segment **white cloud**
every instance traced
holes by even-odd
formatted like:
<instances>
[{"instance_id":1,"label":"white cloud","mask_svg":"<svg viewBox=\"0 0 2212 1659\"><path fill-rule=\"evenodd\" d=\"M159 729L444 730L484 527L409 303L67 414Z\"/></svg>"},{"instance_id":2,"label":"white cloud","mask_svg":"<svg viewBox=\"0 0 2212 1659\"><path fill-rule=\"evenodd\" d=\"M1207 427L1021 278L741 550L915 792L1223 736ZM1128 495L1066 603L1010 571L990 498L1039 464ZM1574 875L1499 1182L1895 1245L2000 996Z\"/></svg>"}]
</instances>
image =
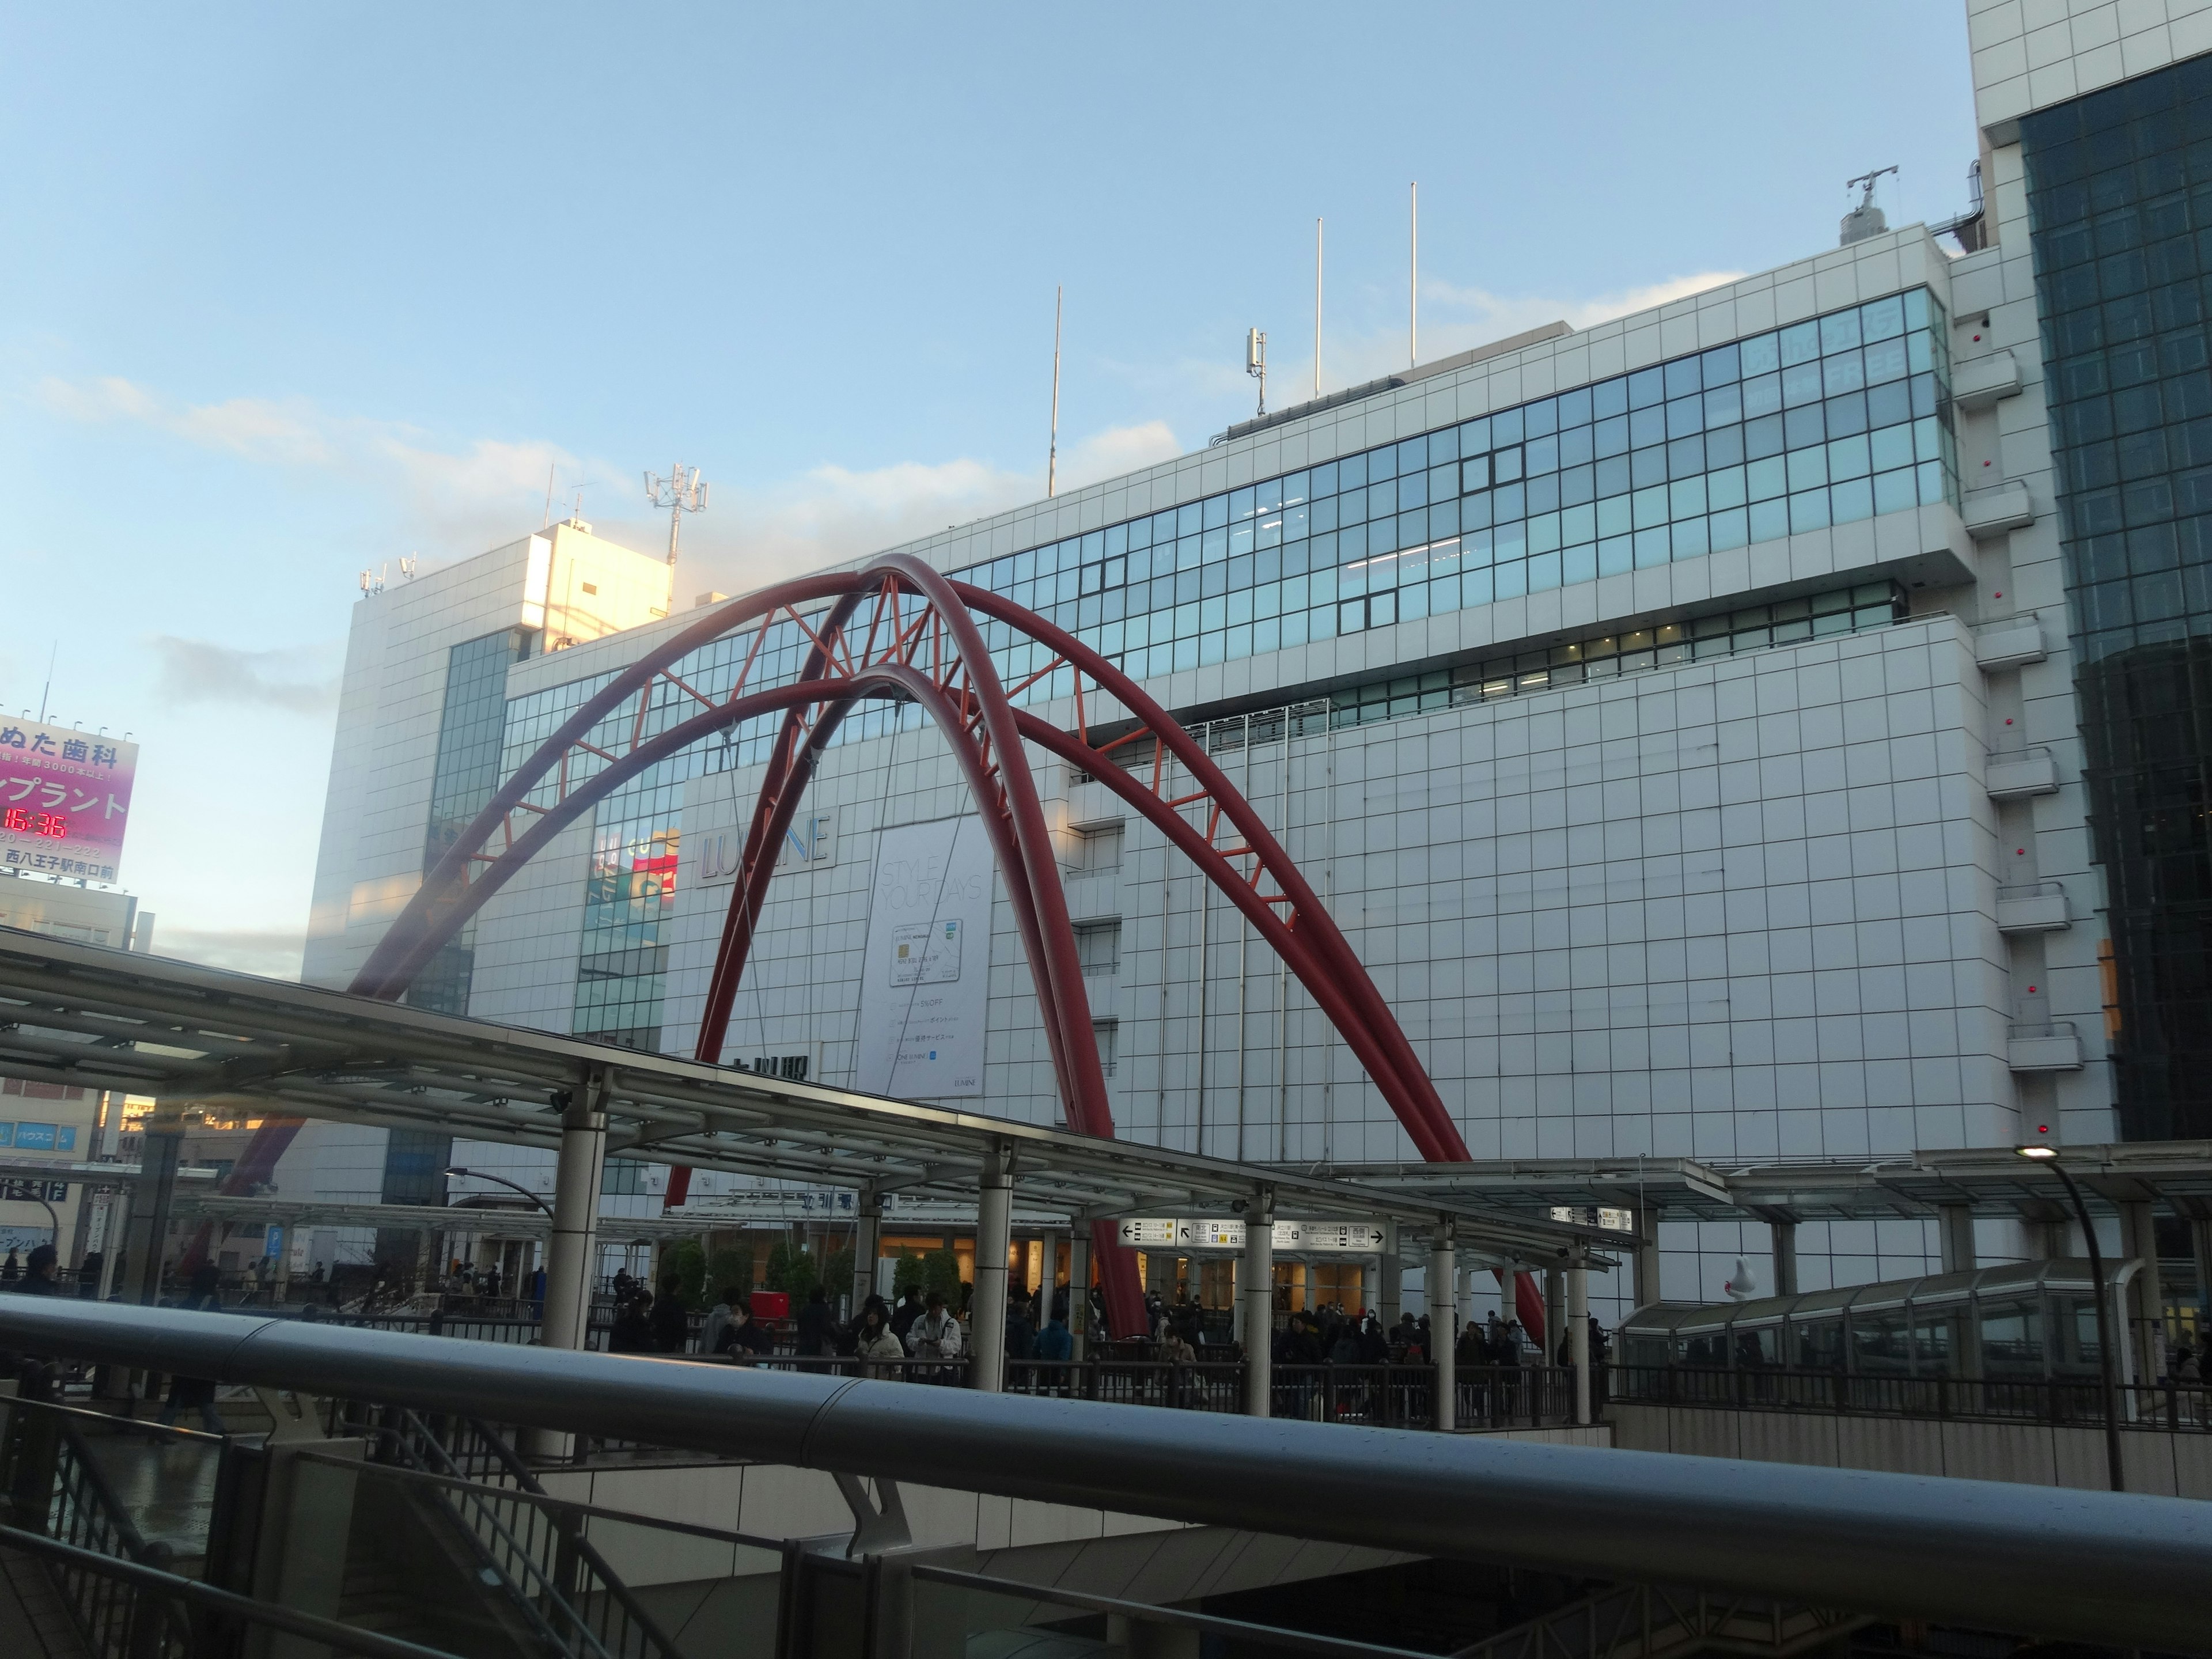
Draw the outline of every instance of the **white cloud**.
<instances>
[{"instance_id":1,"label":"white cloud","mask_svg":"<svg viewBox=\"0 0 2212 1659\"><path fill-rule=\"evenodd\" d=\"M301 714L320 715L336 709L339 683L336 674L313 675L317 653L292 651L246 651L202 641L157 634L149 642L156 666L156 694L169 706L216 703L260 706Z\"/></svg>"},{"instance_id":2,"label":"white cloud","mask_svg":"<svg viewBox=\"0 0 2212 1659\"><path fill-rule=\"evenodd\" d=\"M457 449L439 447L425 432L405 423L331 414L304 399L234 398L203 405L176 403L119 376L73 382L49 376L37 383L34 395L54 413L85 423L126 421L154 428L188 443L259 465L330 472L369 486L404 502L408 532L473 550L513 538L524 512L540 509L550 470L557 481L623 475L606 467L587 467L565 449L546 442L478 440Z\"/></svg>"},{"instance_id":3,"label":"white cloud","mask_svg":"<svg viewBox=\"0 0 2212 1659\"><path fill-rule=\"evenodd\" d=\"M586 463L550 442L487 440L443 448L411 425L331 414L304 400L236 398L209 404L180 404L118 376L74 382L50 377L37 384L36 395L54 413L81 422L133 422L256 465L324 471L368 484L405 502L404 532L465 556L509 539L540 510L551 468L561 507L579 479L629 477L608 463ZM962 457L938 463L905 462L862 471L828 463L780 484L719 491L709 516L685 523L683 585L692 592L713 584L736 592L811 571L1032 501L1044 493L1044 467L1022 471ZM281 665L194 641L161 640L165 686L184 695L309 708L324 695L321 686L275 678ZM1095 433L1064 446L1059 482L1068 489L1175 456L1181 448L1168 423L1157 420ZM596 512L588 493L583 508L602 534L644 550L662 545L665 523L635 516L626 493L617 511Z\"/></svg>"},{"instance_id":4,"label":"white cloud","mask_svg":"<svg viewBox=\"0 0 2212 1659\"><path fill-rule=\"evenodd\" d=\"M156 915L153 953L215 968L296 981L301 972L304 947L304 931L284 929L202 929L163 927Z\"/></svg>"},{"instance_id":5,"label":"white cloud","mask_svg":"<svg viewBox=\"0 0 2212 1659\"><path fill-rule=\"evenodd\" d=\"M824 464L784 484L717 497L715 511L737 527L726 541L687 531L685 556L686 590L712 582L731 592L744 592L984 517L1043 495L1045 474L995 467L963 458L938 465L908 462L867 471ZM1097 433L1065 447L1058 478L1062 488L1071 488L1175 456L1181 447L1166 422L1157 421Z\"/></svg>"},{"instance_id":6,"label":"white cloud","mask_svg":"<svg viewBox=\"0 0 2212 1659\"><path fill-rule=\"evenodd\" d=\"M1577 301L1498 295L1480 288L1434 281L1423 285L1423 297L1431 307L1440 304L1445 308L1445 331L1474 331L1486 340L1506 337L1555 319L1563 319L1577 329L1651 308L1740 279L1743 273L1735 271L1705 271ZM1471 340L1449 349L1463 349L1481 341ZM1439 349L1433 356L1450 355L1449 350Z\"/></svg>"},{"instance_id":7,"label":"white cloud","mask_svg":"<svg viewBox=\"0 0 2212 1659\"><path fill-rule=\"evenodd\" d=\"M1421 283L1420 362L1425 364L1559 320L1577 329L1648 309L1739 279L1742 272L1713 270L1588 297L1500 295L1478 287L1430 278ZM1182 404L1195 402L1210 410L1234 409L1228 419L1242 421L1255 412L1257 388L1243 368L1240 340L1225 342L1220 356L1167 363L1120 362L1105 365L1117 378L1150 396ZM1407 367L1409 344L1400 292L1397 319L1382 327L1349 326L1326 320L1322 344L1322 392L1332 393L1401 371ZM1310 332L1285 331L1271 341L1267 403L1276 410L1310 400L1314 382Z\"/></svg>"}]
</instances>

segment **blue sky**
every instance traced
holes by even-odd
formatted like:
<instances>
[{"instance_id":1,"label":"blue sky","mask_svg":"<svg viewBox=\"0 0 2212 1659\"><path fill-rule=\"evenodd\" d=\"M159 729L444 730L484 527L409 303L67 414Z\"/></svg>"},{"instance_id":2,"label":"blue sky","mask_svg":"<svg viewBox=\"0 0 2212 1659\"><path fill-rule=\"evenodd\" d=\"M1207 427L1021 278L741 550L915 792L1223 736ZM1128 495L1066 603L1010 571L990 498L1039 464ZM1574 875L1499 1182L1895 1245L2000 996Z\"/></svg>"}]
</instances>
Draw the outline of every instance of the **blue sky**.
<instances>
[{"instance_id":1,"label":"blue sky","mask_svg":"<svg viewBox=\"0 0 2212 1659\"><path fill-rule=\"evenodd\" d=\"M1313 220L1327 217L1325 386L1395 368L1407 349L1407 182L1419 180L1424 359L1559 317L1582 324L1832 246L1849 175L1895 162L1879 198L1894 224L1958 211L1974 148L1962 7L1949 0L1876 3L1034 8L50 7L0 1L0 709L35 709L55 646L54 719L131 732L144 746L126 872L174 953L282 973L296 968L322 801L336 674L360 569L419 551L427 566L477 553L538 525L549 472L605 535L653 547L638 475L681 459L712 480L711 511L686 523L684 588L736 590L1042 494L1054 283L1067 288L1061 477L1077 483L1194 447L1252 409L1242 332L1268 328L1277 403L1310 390Z\"/></svg>"}]
</instances>

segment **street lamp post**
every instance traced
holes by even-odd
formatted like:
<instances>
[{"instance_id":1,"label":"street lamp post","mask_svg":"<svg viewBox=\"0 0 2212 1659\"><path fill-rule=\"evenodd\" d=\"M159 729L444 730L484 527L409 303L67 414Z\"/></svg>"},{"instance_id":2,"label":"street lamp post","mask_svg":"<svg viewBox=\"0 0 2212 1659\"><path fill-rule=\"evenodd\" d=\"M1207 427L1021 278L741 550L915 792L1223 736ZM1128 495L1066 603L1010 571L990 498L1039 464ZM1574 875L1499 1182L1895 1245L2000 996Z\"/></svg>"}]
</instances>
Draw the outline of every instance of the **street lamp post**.
<instances>
[{"instance_id":1,"label":"street lamp post","mask_svg":"<svg viewBox=\"0 0 2212 1659\"><path fill-rule=\"evenodd\" d=\"M503 1186L527 1198L540 1209L550 1224L555 1218L554 1210L539 1194L515 1182L488 1172L476 1171L465 1167L449 1166L442 1172L450 1176L483 1180Z\"/></svg>"},{"instance_id":2,"label":"street lamp post","mask_svg":"<svg viewBox=\"0 0 2212 1659\"><path fill-rule=\"evenodd\" d=\"M2101 1252L2094 1223L2078 1185L2059 1161L2057 1151L2049 1146L2035 1145L2016 1148L2021 1156L2048 1166L2063 1182L2081 1224L2092 1270L2093 1289L2100 1352L2100 1365L2110 1487L2114 1492L2125 1491L2117 1398L2116 1359Z\"/></svg>"},{"instance_id":3,"label":"street lamp post","mask_svg":"<svg viewBox=\"0 0 2212 1659\"><path fill-rule=\"evenodd\" d=\"M450 1176L485 1180L506 1187L531 1200L550 1220L554 1211L539 1194L514 1181L486 1172L476 1171L463 1167L449 1166L442 1172Z\"/></svg>"}]
</instances>

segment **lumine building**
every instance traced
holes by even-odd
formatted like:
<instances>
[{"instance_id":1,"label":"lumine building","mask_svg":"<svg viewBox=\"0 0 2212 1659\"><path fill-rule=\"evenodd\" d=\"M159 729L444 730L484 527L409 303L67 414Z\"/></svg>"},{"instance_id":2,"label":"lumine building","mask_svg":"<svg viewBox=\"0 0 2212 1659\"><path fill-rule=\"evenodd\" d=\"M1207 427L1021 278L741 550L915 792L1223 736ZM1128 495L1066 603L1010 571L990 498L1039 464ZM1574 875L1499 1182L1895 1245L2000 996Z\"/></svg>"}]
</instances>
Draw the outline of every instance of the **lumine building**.
<instances>
[{"instance_id":1,"label":"lumine building","mask_svg":"<svg viewBox=\"0 0 2212 1659\"><path fill-rule=\"evenodd\" d=\"M902 550L1037 611L1117 662L1202 740L1285 843L1382 988L1478 1160L1605 1160L1617 1189L1639 1159L1869 1164L1922 1150L2212 1137L2206 800L2212 798L2212 9L2083 5L2031 29L2016 0L1970 5L1984 199L1942 233L1852 216L1842 246L1586 331L1546 329L1238 425L1200 452L930 537ZM568 522L363 599L355 610L306 963L311 981L344 985L458 830L586 695L699 613L668 566ZM1033 756L1054 823L1116 1124L1124 1137L1250 1161L1357 1167L1413 1160L1407 1137L1321 1016L1237 915L1098 783ZM688 1054L773 722L758 720L626 787L504 890L415 986L428 1006ZM827 753L770 893L725 1058L853 1086L919 1095L863 1063L872 930L884 948L885 864L969 812L967 788L936 732L877 704ZM1054 1073L1004 897L960 944L983 1013L979 1071L945 1099L1012 1119L1055 1121ZM279 1169L287 1191L435 1202L454 1162L549 1185L550 1156L319 1125ZM1932 1219L1809 1222L1796 1236L1803 1288L1934 1272L1948 1254ZM1768 1272L1765 1224L1660 1220L1659 1294L1716 1301L1740 1259ZM659 1213L663 1172L616 1164L608 1212ZM702 1176L690 1204L769 1213L796 1201ZM709 696L730 685L742 642L700 650L679 672ZM2028 1230L1984 1218L1973 1246L1984 1262L2035 1254ZM1043 659L993 623L1000 673L1018 684ZM1073 723L1057 675L1024 694L1031 712ZM1595 1293L1616 1315L1636 1299L1625 1272ZM1316 1264L1310 1295L1357 1299Z\"/></svg>"}]
</instances>

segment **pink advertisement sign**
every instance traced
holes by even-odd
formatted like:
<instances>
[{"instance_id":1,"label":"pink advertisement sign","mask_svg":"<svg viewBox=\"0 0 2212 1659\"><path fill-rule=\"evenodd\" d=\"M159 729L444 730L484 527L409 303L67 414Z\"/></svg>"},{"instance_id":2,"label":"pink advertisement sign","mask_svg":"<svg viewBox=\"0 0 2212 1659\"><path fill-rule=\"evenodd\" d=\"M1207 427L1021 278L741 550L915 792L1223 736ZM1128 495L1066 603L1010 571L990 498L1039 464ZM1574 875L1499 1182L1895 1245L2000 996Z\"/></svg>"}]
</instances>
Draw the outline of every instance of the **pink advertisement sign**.
<instances>
[{"instance_id":1,"label":"pink advertisement sign","mask_svg":"<svg viewBox=\"0 0 2212 1659\"><path fill-rule=\"evenodd\" d=\"M32 721L0 720L0 867L112 884L118 881L138 745L116 738Z\"/></svg>"}]
</instances>

